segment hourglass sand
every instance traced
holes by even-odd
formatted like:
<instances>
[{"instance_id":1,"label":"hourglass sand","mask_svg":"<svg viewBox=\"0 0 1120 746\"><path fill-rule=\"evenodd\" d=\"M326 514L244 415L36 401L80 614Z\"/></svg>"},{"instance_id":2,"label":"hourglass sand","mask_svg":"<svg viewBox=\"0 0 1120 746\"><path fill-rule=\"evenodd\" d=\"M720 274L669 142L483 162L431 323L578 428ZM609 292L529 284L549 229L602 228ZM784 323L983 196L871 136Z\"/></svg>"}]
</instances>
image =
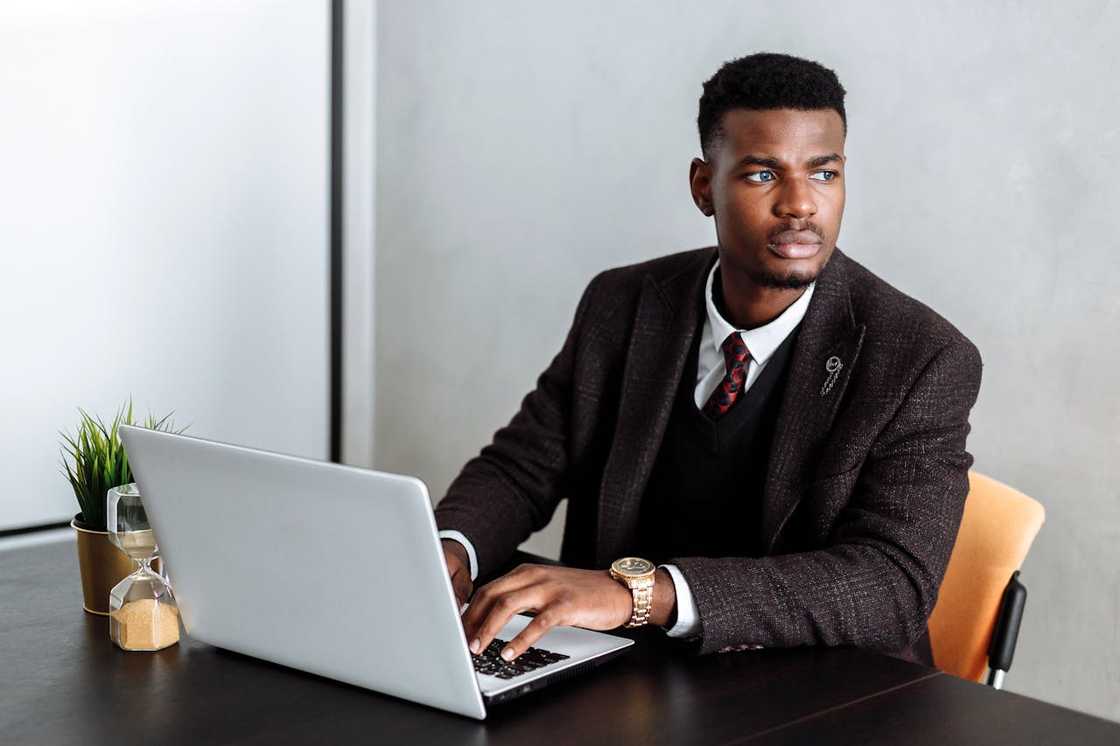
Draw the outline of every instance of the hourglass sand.
<instances>
[{"instance_id":1,"label":"hourglass sand","mask_svg":"<svg viewBox=\"0 0 1120 746\"><path fill-rule=\"evenodd\" d=\"M107 528L110 540L138 564L138 568L113 588L110 595L109 633L112 640L122 649L134 651L156 651L177 643L179 639L179 613L171 589L162 577L151 568L151 564L158 554L158 549L135 482L110 489L107 494Z\"/></svg>"}]
</instances>

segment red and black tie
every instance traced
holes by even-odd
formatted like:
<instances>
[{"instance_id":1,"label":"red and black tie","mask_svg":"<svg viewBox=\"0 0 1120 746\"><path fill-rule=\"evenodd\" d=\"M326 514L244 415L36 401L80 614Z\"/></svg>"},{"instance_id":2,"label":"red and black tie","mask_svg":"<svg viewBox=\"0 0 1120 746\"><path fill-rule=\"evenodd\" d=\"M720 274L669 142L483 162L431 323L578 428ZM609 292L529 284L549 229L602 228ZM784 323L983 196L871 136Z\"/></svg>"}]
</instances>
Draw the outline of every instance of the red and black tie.
<instances>
[{"instance_id":1,"label":"red and black tie","mask_svg":"<svg viewBox=\"0 0 1120 746\"><path fill-rule=\"evenodd\" d=\"M747 368L750 354L739 332L732 332L721 345L726 364L726 372L720 384L712 393L703 408L704 413L713 418L719 418L731 408L743 390L747 374Z\"/></svg>"}]
</instances>

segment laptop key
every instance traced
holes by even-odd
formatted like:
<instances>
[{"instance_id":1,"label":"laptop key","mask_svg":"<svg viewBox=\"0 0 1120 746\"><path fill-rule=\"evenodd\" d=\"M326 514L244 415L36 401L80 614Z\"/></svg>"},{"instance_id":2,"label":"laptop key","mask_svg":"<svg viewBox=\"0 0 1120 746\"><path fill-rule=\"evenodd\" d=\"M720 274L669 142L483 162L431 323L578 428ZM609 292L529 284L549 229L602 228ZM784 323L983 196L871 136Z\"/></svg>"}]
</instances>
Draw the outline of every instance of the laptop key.
<instances>
[{"instance_id":1,"label":"laptop key","mask_svg":"<svg viewBox=\"0 0 1120 746\"><path fill-rule=\"evenodd\" d=\"M495 676L502 679L510 679L562 660L569 658L569 656L538 648L531 647L515 660L507 662L500 657L500 652L509 641L495 638L480 655L472 655L472 660L476 671L483 674Z\"/></svg>"}]
</instances>

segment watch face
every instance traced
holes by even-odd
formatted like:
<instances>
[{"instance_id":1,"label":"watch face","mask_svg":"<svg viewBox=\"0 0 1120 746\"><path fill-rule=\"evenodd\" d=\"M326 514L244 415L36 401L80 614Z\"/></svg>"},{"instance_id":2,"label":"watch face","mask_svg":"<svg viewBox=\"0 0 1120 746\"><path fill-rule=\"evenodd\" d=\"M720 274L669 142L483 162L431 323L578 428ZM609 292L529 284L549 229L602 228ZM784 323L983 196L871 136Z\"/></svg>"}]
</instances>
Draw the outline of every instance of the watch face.
<instances>
[{"instance_id":1,"label":"watch face","mask_svg":"<svg viewBox=\"0 0 1120 746\"><path fill-rule=\"evenodd\" d=\"M622 574L631 575L644 575L654 571L654 565L647 560L634 557L627 557L615 561L612 566L615 571Z\"/></svg>"}]
</instances>

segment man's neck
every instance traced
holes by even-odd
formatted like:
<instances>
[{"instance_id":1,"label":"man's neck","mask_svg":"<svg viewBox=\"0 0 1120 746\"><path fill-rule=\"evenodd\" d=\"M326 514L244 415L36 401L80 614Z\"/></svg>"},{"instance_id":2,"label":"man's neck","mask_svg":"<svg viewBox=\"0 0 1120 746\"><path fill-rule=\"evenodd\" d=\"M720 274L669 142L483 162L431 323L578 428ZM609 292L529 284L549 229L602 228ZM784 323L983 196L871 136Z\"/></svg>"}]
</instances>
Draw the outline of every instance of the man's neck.
<instances>
[{"instance_id":1,"label":"man's neck","mask_svg":"<svg viewBox=\"0 0 1120 746\"><path fill-rule=\"evenodd\" d=\"M806 288L782 288L762 287L747 279L745 283L738 283L726 273L721 265L717 270L713 289L714 301L719 312L733 325L738 329L749 330L768 324L779 316L805 292Z\"/></svg>"}]
</instances>

